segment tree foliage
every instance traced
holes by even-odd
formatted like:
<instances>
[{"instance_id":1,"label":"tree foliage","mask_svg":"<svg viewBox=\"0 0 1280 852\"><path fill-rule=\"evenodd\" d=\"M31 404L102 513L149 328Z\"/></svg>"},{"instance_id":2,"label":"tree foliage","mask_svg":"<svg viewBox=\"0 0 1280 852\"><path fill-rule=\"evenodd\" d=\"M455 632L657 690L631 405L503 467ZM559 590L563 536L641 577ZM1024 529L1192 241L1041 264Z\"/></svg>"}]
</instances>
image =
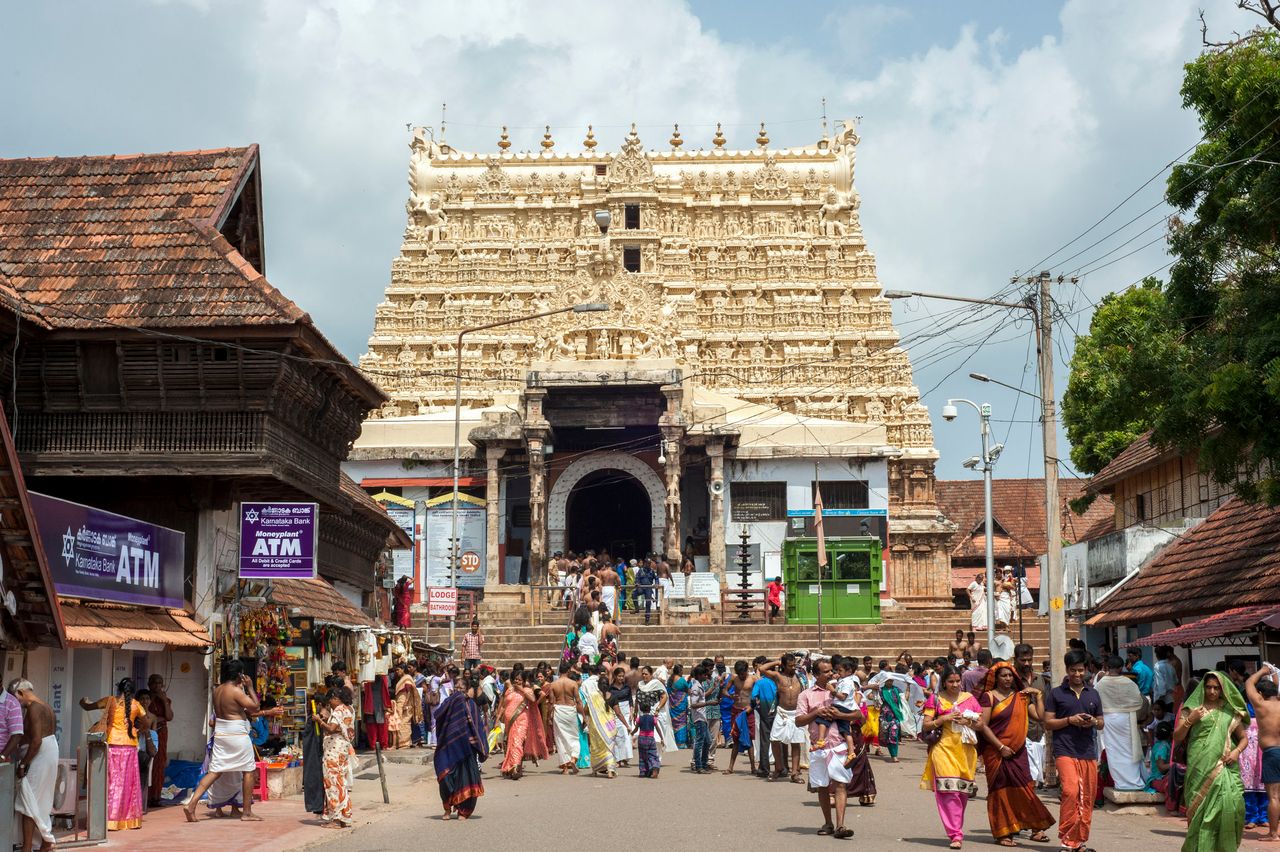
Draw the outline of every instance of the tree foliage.
<instances>
[{"instance_id":1,"label":"tree foliage","mask_svg":"<svg viewBox=\"0 0 1280 852\"><path fill-rule=\"evenodd\" d=\"M1166 289L1169 307L1182 327L1185 354L1169 400L1155 420L1156 442L1199 450L1201 465L1223 484L1236 482L1243 497L1280 505L1280 326L1280 116L1280 32L1259 29L1242 40L1205 53L1188 65L1182 91L1185 106L1198 110L1206 137L1186 164L1175 167L1168 181L1167 198L1186 218L1172 229L1170 244L1175 259Z\"/></svg>"},{"instance_id":2,"label":"tree foliage","mask_svg":"<svg viewBox=\"0 0 1280 852\"><path fill-rule=\"evenodd\" d=\"M1233 484L1244 498L1280 505L1280 267L1280 33L1263 27L1228 44L1214 45L1186 67L1182 93L1185 107L1197 110L1205 136L1188 161L1173 168L1165 195L1178 212L1170 225L1170 250L1175 259L1164 287L1150 280L1127 293L1107 297L1095 316L1089 334L1078 341L1063 411L1073 448L1072 458L1082 471L1096 472L1132 439L1151 427L1155 444L1199 452L1200 464L1221 484Z\"/></svg>"},{"instance_id":3,"label":"tree foliage","mask_svg":"<svg viewBox=\"0 0 1280 852\"><path fill-rule=\"evenodd\" d=\"M1063 418L1071 445L1071 458L1076 469L1089 474L1097 473L1116 455L1154 425L1155 419L1168 397L1165 388L1172 378L1179 354L1178 330L1159 282L1149 278L1138 287L1104 297L1093 316L1088 333L1077 340L1062 408Z\"/></svg>"}]
</instances>

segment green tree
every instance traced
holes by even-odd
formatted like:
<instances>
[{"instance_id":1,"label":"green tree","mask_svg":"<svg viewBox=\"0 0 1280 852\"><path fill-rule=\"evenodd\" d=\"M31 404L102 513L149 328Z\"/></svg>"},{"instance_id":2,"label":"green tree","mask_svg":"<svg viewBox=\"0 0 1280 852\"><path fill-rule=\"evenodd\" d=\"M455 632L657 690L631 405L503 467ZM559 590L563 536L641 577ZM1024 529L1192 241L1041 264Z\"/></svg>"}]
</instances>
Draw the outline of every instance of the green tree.
<instances>
[{"instance_id":1,"label":"green tree","mask_svg":"<svg viewBox=\"0 0 1280 852\"><path fill-rule=\"evenodd\" d=\"M1170 311L1182 328L1179 367L1168 376L1167 398L1154 417L1156 443L1199 450L1201 465L1221 483L1237 483L1237 491L1247 499L1280 504L1280 228L1280 39L1273 16L1265 16L1274 28L1261 28L1232 43L1213 46L1187 66L1182 91L1185 106L1197 110L1206 137L1186 164L1175 166L1167 183L1167 198L1180 213L1171 230L1170 247L1175 259L1165 291Z\"/></svg>"},{"instance_id":2,"label":"green tree","mask_svg":"<svg viewBox=\"0 0 1280 852\"><path fill-rule=\"evenodd\" d=\"M1126 447L1154 425L1168 398L1167 389L1181 357L1178 324L1174 321L1161 286L1155 279L1147 279L1140 286L1104 297L1093 316L1088 334L1077 339L1062 408L1073 464L1079 471L1095 474Z\"/></svg>"}]
</instances>

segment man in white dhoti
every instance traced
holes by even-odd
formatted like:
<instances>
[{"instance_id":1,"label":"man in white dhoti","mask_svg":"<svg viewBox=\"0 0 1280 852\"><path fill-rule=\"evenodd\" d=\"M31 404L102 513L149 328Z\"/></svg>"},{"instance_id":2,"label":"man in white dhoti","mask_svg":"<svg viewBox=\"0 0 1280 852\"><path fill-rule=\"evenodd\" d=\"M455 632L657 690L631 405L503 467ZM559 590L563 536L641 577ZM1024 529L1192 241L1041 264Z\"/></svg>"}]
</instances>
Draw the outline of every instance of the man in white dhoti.
<instances>
[{"instance_id":1,"label":"man in white dhoti","mask_svg":"<svg viewBox=\"0 0 1280 852\"><path fill-rule=\"evenodd\" d=\"M1124 661L1118 655L1106 659L1107 673L1094 684L1101 700L1104 722L1102 733L1102 743L1106 752L1108 769L1117 790L1141 790L1145 788L1145 780L1142 768L1143 746L1138 716L1144 707L1145 699L1136 683L1123 674Z\"/></svg>"},{"instance_id":2,"label":"man in white dhoti","mask_svg":"<svg viewBox=\"0 0 1280 852\"><path fill-rule=\"evenodd\" d=\"M802 688L796 673L796 655L785 652L778 661L765 663L757 669L761 676L774 681L777 686L777 701L773 724L769 733L775 767L774 777L781 777L784 771L789 773L792 783L803 783L800 768L801 749L806 741L805 731L796 723L798 698Z\"/></svg>"},{"instance_id":3,"label":"man in white dhoti","mask_svg":"<svg viewBox=\"0 0 1280 852\"><path fill-rule=\"evenodd\" d=\"M971 629L975 631L985 630L988 624L986 603L985 574L979 573L966 589L970 600L971 616Z\"/></svg>"},{"instance_id":4,"label":"man in white dhoti","mask_svg":"<svg viewBox=\"0 0 1280 852\"><path fill-rule=\"evenodd\" d=\"M244 772L242 787L243 808L240 819L246 821L262 820L252 810L252 793L254 781L255 755L250 733L250 715L258 711L260 707L252 679L245 675L240 660L234 659L224 663L221 684L214 690L213 703L215 718L212 748L209 755L209 771L202 777L193 794L184 807L184 814L188 822L195 822L195 806L206 792L224 772Z\"/></svg>"},{"instance_id":5,"label":"man in white dhoti","mask_svg":"<svg viewBox=\"0 0 1280 852\"><path fill-rule=\"evenodd\" d=\"M10 686L10 691L23 707L25 738L29 744L25 753L17 762L14 773L19 780L14 809L22 818L22 852L31 852L35 836L39 834L42 852L52 852L56 843L52 830L52 813L56 782L59 747L54 735L55 719L52 709L35 694L33 685L28 680L18 680Z\"/></svg>"},{"instance_id":6,"label":"man in white dhoti","mask_svg":"<svg viewBox=\"0 0 1280 852\"><path fill-rule=\"evenodd\" d=\"M572 666L571 662L565 661L560 665L558 678L546 688L553 706L553 728L559 768L562 774L578 774L577 764L581 751L579 732L579 713L583 710L578 694L580 684L569 676Z\"/></svg>"}]
</instances>

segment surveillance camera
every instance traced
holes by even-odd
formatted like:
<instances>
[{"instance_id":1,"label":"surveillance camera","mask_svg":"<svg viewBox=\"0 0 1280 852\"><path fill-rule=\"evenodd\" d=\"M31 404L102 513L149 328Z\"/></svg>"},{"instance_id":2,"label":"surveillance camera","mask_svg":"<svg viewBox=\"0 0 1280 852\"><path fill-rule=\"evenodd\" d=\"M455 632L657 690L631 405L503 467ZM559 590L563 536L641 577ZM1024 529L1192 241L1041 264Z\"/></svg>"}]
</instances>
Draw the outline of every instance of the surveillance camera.
<instances>
[{"instance_id":1,"label":"surveillance camera","mask_svg":"<svg viewBox=\"0 0 1280 852\"><path fill-rule=\"evenodd\" d=\"M967 469L973 470L980 464L981 460L977 455L969 458L962 463L962 466Z\"/></svg>"},{"instance_id":2,"label":"surveillance camera","mask_svg":"<svg viewBox=\"0 0 1280 852\"><path fill-rule=\"evenodd\" d=\"M949 422L955 420L958 415L956 406L949 404L942 406L942 415L943 419Z\"/></svg>"},{"instance_id":3,"label":"surveillance camera","mask_svg":"<svg viewBox=\"0 0 1280 852\"><path fill-rule=\"evenodd\" d=\"M989 461L994 463L1000 456L1004 448L1004 443L997 443L988 449L988 455Z\"/></svg>"}]
</instances>

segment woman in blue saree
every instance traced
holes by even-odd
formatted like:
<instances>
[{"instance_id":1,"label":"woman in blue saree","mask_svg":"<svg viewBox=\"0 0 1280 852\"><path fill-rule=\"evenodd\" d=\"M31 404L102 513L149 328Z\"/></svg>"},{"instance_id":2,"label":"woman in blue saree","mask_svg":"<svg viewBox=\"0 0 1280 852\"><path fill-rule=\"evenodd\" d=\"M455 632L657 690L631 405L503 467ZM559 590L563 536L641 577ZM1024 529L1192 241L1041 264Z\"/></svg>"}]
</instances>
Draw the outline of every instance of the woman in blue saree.
<instances>
[{"instance_id":1,"label":"woman in blue saree","mask_svg":"<svg viewBox=\"0 0 1280 852\"><path fill-rule=\"evenodd\" d=\"M676 744L680 748L691 748L688 693L690 686L689 682L683 675L683 668L682 664L676 664L672 669L668 686L668 695L672 725L674 731Z\"/></svg>"},{"instance_id":2,"label":"woman in blue saree","mask_svg":"<svg viewBox=\"0 0 1280 852\"><path fill-rule=\"evenodd\" d=\"M484 794L479 764L488 758L487 736L479 710L474 700L475 683L470 673L463 673L452 694L435 709L434 717L437 739L434 763L445 820L451 819L455 811L459 819L468 819L474 811L478 798Z\"/></svg>"}]
</instances>

